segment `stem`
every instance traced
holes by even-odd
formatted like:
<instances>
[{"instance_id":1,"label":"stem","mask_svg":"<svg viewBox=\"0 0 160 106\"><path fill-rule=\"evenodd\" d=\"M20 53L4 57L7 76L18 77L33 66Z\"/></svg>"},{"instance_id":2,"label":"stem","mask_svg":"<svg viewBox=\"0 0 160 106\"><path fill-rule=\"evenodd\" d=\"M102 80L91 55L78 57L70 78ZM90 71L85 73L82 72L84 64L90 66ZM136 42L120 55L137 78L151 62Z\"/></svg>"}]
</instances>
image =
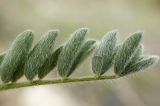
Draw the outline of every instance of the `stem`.
<instances>
[{"instance_id":1,"label":"stem","mask_svg":"<svg viewBox=\"0 0 160 106\"><path fill-rule=\"evenodd\" d=\"M36 86L42 85L55 84L67 83L78 82L82 82L95 81L109 79L115 79L120 77L114 75L112 76L102 76L97 78L95 77L78 78L69 79L61 80L63 79L51 80L37 80L30 82L26 82L14 83L4 84L0 84L0 91L12 89L25 87Z\"/></svg>"}]
</instances>

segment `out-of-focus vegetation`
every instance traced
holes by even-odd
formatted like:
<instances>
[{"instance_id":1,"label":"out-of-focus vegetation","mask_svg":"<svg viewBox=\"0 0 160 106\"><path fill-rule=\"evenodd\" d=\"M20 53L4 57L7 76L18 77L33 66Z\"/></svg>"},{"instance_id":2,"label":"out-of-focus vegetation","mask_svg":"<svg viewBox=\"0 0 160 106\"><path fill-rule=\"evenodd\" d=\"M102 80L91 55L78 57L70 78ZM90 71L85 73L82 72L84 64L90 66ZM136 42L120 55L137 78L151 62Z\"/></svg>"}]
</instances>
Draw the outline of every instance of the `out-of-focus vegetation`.
<instances>
[{"instance_id":1,"label":"out-of-focus vegetation","mask_svg":"<svg viewBox=\"0 0 160 106\"><path fill-rule=\"evenodd\" d=\"M96 39L100 39L107 31L115 29L119 29L119 38L122 40L131 33L139 30L143 30L145 35L143 42L145 46L145 52L149 54L155 54L160 55L160 34L159 30L160 26L160 0L13 0L0 0L0 52L3 52L8 49L15 36L21 32L26 29L31 29L35 31L36 37L35 43L39 39L42 34L43 33L50 29L60 29L60 35L57 41L57 45L65 41L74 30L81 27L86 27L90 28L89 36ZM54 85L41 87L20 89L8 91L0 92L0 106L9 106L13 105L20 106L36 106L34 105L43 106L159 106L160 104L159 97L160 99L160 78L159 80L160 72L159 73L160 66L160 62L156 66L145 70L145 73L141 73L121 79L112 81L105 81L81 84ZM89 62L90 58L80 65L80 66L71 77L76 77L88 74L88 75L92 75L90 64ZM48 79L52 79L57 76L57 73L53 71L48 77Z\"/></svg>"}]
</instances>

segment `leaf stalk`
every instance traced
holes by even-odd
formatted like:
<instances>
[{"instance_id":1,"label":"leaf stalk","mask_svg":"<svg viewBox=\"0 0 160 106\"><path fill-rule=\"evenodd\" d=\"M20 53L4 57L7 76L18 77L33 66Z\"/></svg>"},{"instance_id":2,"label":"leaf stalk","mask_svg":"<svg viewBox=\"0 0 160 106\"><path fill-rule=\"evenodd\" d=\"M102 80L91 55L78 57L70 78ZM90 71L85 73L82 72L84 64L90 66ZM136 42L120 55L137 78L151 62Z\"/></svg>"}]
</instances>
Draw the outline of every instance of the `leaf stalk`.
<instances>
[{"instance_id":1,"label":"leaf stalk","mask_svg":"<svg viewBox=\"0 0 160 106\"><path fill-rule=\"evenodd\" d=\"M60 79L52 80L37 80L29 82L24 82L14 83L0 84L0 91L8 90L11 89L20 88L34 86L46 85L53 84L62 84L67 83L82 82L96 81L100 80L113 79L119 78L119 76L114 75L112 76L101 76L97 78L98 77L91 77L75 78L69 78L64 80Z\"/></svg>"}]
</instances>

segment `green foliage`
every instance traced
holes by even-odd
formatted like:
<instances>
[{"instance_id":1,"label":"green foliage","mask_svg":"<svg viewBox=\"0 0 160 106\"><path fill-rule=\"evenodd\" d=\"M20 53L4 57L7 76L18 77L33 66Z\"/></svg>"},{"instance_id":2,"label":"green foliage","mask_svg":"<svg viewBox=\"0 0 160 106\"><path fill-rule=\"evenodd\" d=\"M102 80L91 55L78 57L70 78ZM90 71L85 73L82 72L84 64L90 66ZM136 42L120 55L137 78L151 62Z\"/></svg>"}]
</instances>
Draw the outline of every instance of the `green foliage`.
<instances>
[{"instance_id":1,"label":"green foliage","mask_svg":"<svg viewBox=\"0 0 160 106\"><path fill-rule=\"evenodd\" d=\"M1 53L0 56L0 65L3 60L5 55L5 54L6 53Z\"/></svg>"},{"instance_id":2,"label":"green foliage","mask_svg":"<svg viewBox=\"0 0 160 106\"><path fill-rule=\"evenodd\" d=\"M141 45L142 32L137 32L133 34L121 44L117 44L117 32L116 30L108 32L98 43L96 40L90 39L85 39L86 34L87 36L88 28L80 28L73 33L67 42L55 49L54 48L55 41L59 31L57 30L51 30L45 33L32 49L30 49L32 44L34 34L29 30L23 32L17 36L10 48L7 52L0 54L0 72L1 80L5 83L11 82L15 82L20 79L24 75L29 80L33 82L31 83L22 84L21 86L34 85L38 84L42 81L32 81L37 74L39 79L43 79L49 72L57 66L58 73L62 77L64 82L70 82L87 81L96 80L95 78L73 79L67 79L84 60L93 52L92 61L92 69L94 74L101 80L109 78L115 78L125 76L145 69L154 64L159 60L159 56L147 56L143 55L143 50L144 48L142 43ZM115 76L101 76L110 69L113 64L114 66L114 70ZM52 81L55 83L60 83L61 79L56 81ZM12 86L7 86L7 85L3 87L6 87L12 88ZM51 83L50 81L46 83ZM45 84L46 82L42 83Z\"/></svg>"},{"instance_id":3,"label":"green foliage","mask_svg":"<svg viewBox=\"0 0 160 106\"><path fill-rule=\"evenodd\" d=\"M71 73L68 74L71 74L80 63L84 61L83 60L87 58L92 51L94 50L95 46L94 44L97 42L94 40L88 39L90 40L86 40L78 52L77 55L74 60L73 64L71 68Z\"/></svg>"},{"instance_id":4,"label":"green foliage","mask_svg":"<svg viewBox=\"0 0 160 106\"><path fill-rule=\"evenodd\" d=\"M6 83L12 80L13 76L14 75L19 74L19 71L17 70L21 70L22 72L22 68L21 65L24 64L28 53L31 46L32 41L33 39L33 35L32 31L28 30L26 31L25 31L20 34L17 37L11 46L11 47L6 53L6 55L5 55L0 67L1 73L1 80Z\"/></svg>"},{"instance_id":5,"label":"green foliage","mask_svg":"<svg viewBox=\"0 0 160 106\"><path fill-rule=\"evenodd\" d=\"M70 75L70 72L71 74L73 70L71 70L75 61L76 56L78 55L79 51L80 50L82 45L83 45L85 38L86 35L88 30L87 28L82 28L75 31L75 32L71 34L71 38L67 41L62 50L59 56L58 63L57 62L58 66L58 71L60 76L65 79L66 78Z\"/></svg>"},{"instance_id":6,"label":"green foliage","mask_svg":"<svg viewBox=\"0 0 160 106\"><path fill-rule=\"evenodd\" d=\"M61 46L54 51L53 52L50 57L49 56L45 62L45 64L43 64L43 65L39 70L38 75L39 79L41 79L45 77L57 64L58 58L61 51L63 47L64 46Z\"/></svg>"},{"instance_id":7,"label":"green foliage","mask_svg":"<svg viewBox=\"0 0 160 106\"><path fill-rule=\"evenodd\" d=\"M119 75L120 73L124 71L126 66L130 63L135 54L137 49L139 46L142 39L142 36L143 32L137 32L135 33L129 37L129 38L124 41L124 42L118 50L115 57L114 69L115 73Z\"/></svg>"},{"instance_id":8,"label":"green foliage","mask_svg":"<svg viewBox=\"0 0 160 106\"><path fill-rule=\"evenodd\" d=\"M24 71L24 73L27 79L29 80L33 80L33 79L38 73L38 72L45 63L47 59L51 56L51 52L53 48L55 41L55 40L58 35L58 31L56 30L51 30L47 32L42 36L42 37L38 43L36 44L29 54L27 60L25 64Z\"/></svg>"},{"instance_id":9,"label":"green foliage","mask_svg":"<svg viewBox=\"0 0 160 106\"><path fill-rule=\"evenodd\" d=\"M144 46L141 44L136 51L129 63L126 65L125 69L126 71L127 67L129 67L141 58L144 50Z\"/></svg>"},{"instance_id":10,"label":"green foliage","mask_svg":"<svg viewBox=\"0 0 160 106\"><path fill-rule=\"evenodd\" d=\"M118 31L110 31L112 32L108 32L102 39L97 46L93 57L92 60L92 69L95 74L99 76L103 74L111 67L113 62L112 63L115 54L116 46L117 36L116 38L117 32Z\"/></svg>"},{"instance_id":11,"label":"green foliage","mask_svg":"<svg viewBox=\"0 0 160 106\"><path fill-rule=\"evenodd\" d=\"M125 75L137 72L143 70L156 63L159 59L159 57L157 56L146 56L142 58L135 62L125 69L125 71L124 71L119 75L124 76L125 76Z\"/></svg>"}]
</instances>

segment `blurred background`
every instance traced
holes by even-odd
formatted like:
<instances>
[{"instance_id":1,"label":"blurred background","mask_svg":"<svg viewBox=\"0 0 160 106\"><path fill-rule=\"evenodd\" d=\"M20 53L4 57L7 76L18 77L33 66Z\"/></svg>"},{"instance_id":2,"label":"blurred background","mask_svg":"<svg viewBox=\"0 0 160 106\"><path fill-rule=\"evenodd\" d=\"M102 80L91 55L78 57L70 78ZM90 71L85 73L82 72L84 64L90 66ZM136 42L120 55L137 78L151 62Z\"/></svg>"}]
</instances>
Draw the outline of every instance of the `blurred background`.
<instances>
[{"instance_id":1,"label":"blurred background","mask_svg":"<svg viewBox=\"0 0 160 106\"><path fill-rule=\"evenodd\" d=\"M119 29L119 42L123 41L125 37L129 36L129 34L139 30L145 31L144 35L143 43L145 46L145 54L155 54L160 55L160 9L160 0L0 0L0 52L6 51L10 46L12 42L19 33L27 29L33 30L36 36L35 37L34 43L38 40L43 33L50 29L60 29L60 34L57 40L56 45L62 44L66 40L67 40L70 34L71 33L78 28L84 27L88 27L90 30L88 37L93 38L99 40L107 32L114 29ZM145 70L145 72L137 74L116 80L109 80L93 82L83 83L77 83L57 85L51 85L35 87L17 89L5 91L0 92L0 106L69 106L160 106L160 61L158 64L151 68ZM71 77L89 76L93 76L90 65L91 56L87 60L80 65ZM55 68L45 79L53 79L58 77L57 73ZM24 77L19 81L26 81ZM113 69L109 70L113 72Z\"/></svg>"}]
</instances>

